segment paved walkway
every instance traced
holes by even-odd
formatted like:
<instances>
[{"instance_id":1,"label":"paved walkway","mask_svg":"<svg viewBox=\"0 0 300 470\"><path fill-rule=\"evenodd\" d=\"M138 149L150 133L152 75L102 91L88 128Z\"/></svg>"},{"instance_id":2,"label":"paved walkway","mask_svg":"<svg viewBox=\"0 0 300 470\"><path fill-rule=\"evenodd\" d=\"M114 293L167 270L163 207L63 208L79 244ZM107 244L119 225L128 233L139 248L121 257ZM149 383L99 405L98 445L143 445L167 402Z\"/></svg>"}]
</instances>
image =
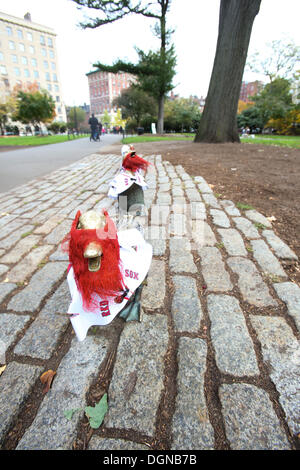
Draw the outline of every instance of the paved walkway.
<instances>
[{"instance_id":1,"label":"paved walkway","mask_svg":"<svg viewBox=\"0 0 300 470\"><path fill-rule=\"evenodd\" d=\"M16 148L5 151L0 146L0 164L1 168L0 177L0 192L9 191L18 186L29 182L34 178L45 176L49 173L83 158L97 151L101 148L118 142L122 139L122 135L109 134L102 136L100 142L90 141L89 137L77 139L70 138L70 140L61 143L16 149Z\"/></svg>"},{"instance_id":2,"label":"paved walkway","mask_svg":"<svg viewBox=\"0 0 300 470\"><path fill-rule=\"evenodd\" d=\"M154 449L190 450L209 449L295 449L300 431L299 392L300 358L299 346L300 316L300 288L287 277L284 267L285 260L296 260L295 254L276 235L269 220L254 210L240 210L232 202L218 199L202 176L191 178L180 165L175 167L154 155L146 157L154 163L147 176L149 187L145 194L150 223L147 235L155 250L147 285L143 291L143 318L141 323L125 323L117 317L110 326L91 328L85 342L78 342L65 315L70 299L66 281L67 258L60 248L60 242L66 233L77 210L108 208L111 215L116 208L107 197L108 183L120 165L120 155L92 155L0 196L0 364L7 365L0 378L0 438L3 449L71 449L78 448L115 450ZM91 430L83 410L85 406L96 404L106 390L109 408L101 429ZM50 369L57 371L50 390L44 394L40 374Z\"/></svg>"}]
</instances>

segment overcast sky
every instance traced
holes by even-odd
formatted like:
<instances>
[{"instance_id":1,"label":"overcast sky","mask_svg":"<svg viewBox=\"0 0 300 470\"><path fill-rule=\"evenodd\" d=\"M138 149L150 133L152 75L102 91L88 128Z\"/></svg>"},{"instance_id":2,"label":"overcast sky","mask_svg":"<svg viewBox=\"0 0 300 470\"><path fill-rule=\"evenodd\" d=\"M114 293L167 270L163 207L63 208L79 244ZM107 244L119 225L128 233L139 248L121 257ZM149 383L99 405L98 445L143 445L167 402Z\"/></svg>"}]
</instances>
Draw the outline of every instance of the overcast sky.
<instances>
[{"instance_id":1,"label":"overcast sky","mask_svg":"<svg viewBox=\"0 0 300 470\"><path fill-rule=\"evenodd\" d=\"M33 21L53 28L57 34L57 46L60 76L65 105L77 105L89 102L88 84L86 74L93 69L92 64L98 61L111 64L118 58L131 60L136 63L137 57L134 46L146 51L159 48L159 43L151 31L152 21L140 16L132 16L110 25L106 25L94 30L83 30L77 25L84 17L84 12L77 9L77 5L70 0L0 0L0 11L22 18L26 12L30 12ZM174 91L184 97L192 95L205 96L207 92L214 58L217 38L219 9L219 0L173 0L168 19L168 26L176 30L173 36L177 57L177 73L174 82L177 86ZM249 50L249 55L256 50L263 52L267 42L285 37L291 38L296 44L300 45L300 30L299 26L300 10L300 0L262 0L260 11L254 22ZM245 72L244 79L249 81L262 78Z\"/></svg>"}]
</instances>

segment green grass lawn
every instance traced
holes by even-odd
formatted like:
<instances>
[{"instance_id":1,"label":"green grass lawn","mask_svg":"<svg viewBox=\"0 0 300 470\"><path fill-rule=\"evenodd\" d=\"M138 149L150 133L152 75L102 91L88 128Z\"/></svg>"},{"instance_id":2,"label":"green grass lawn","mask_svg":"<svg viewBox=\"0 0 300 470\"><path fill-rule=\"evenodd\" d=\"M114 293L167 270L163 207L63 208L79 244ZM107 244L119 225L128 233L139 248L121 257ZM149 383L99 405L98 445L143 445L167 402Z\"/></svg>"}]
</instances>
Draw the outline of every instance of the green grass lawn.
<instances>
[{"instance_id":1,"label":"green grass lawn","mask_svg":"<svg viewBox=\"0 0 300 470\"><path fill-rule=\"evenodd\" d=\"M63 135L48 135L44 136L16 136L0 137L0 146L35 146L51 144L64 142L70 140L82 138L87 136L85 135L73 136Z\"/></svg>"},{"instance_id":2,"label":"green grass lawn","mask_svg":"<svg viewBox=\"0 0 300 470\"><path fill-rule=\"evenodd\" d=\"M122 140L122 143L125 144L142 143L146 142L167 141L182 140L186 140L190 141L194 139L195 135L196 134L191 134L187 133L185 134L166 134L162 136L163 135L146 135L127 137Z\"/></svg>"},{"instance_id":3,"label":"green grass lawn","mask_svg":"<svg viewBox=\"0 0 300 470\"><path fill-rule=\"evenodd\" d=\"M240 138L242 143L258 144L283 146L293 148L300 148L300 136L291 136L259 135L260 136L255 135L255 138L244 137ZM149 135L147 134L139 136L126 137L122 141L123 144L129 144L149 142L164 141L184 140L189 141L193 141L195 134L185 133L187 134L175 134L155 135Z\"/></svg>"},{"instance_id":4,"label":"green grass lawn","mask_svg":"<svg viewBox=\"0 0 300 470\"><path fill-rule=\"evenodd\" d=\"M241 142L246 143L255 144L272 145L281 146L293 148L300 148L300 136L288 136L268 135L255 135L255 138L248 138L250 137L241 138Z\"/></svg>"}]
</instances>

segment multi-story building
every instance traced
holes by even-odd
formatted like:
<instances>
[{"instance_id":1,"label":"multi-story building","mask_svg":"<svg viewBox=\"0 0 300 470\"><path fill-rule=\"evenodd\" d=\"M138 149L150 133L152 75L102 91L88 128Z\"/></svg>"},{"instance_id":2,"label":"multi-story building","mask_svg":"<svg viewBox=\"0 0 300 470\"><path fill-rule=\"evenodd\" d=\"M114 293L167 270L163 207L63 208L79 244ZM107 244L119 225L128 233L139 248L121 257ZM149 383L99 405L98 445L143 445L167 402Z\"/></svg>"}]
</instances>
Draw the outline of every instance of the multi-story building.
<instances>
[{"instance_id":1,"label":"multi-story building","mask_svg":"<svg viewBox=\"0 0 300 470\"><path fill-rule=\"evenodd\" d=\"M93 71L86 74L88 78L89 93L90 99L90 113L100 118L106 110L108 112L112 115L115 115L116 109L113 105L113 100L120 95L122 91L130 87L132 83L136 82L136 78L132 75L127 73L122 73L122 72L115 74L109 72Z\"/></svg>"},{"instance_id":2,"label":"multi-story building","mask_svg":"<svg viewBox=\"0 0 300 470\"><path fill-rule=\"evenodd\" d=\"M249 82L247 82L243 81L241 87L240 95L239 99L242 101L247 102L245 103L251 102L251 96L253 96L259 93L263 86L263 83L259 81Z\"/></svg>"},{"instance_id":3,"label":"multi-story building","mask_svg":"<svg viewBox=\"0 0 300 470\"><path fill-rule=\"evenodd\" d=\"M23 19L19 18L0 12L0 97L4 97L12 92L16 85L28 85L36 82L39 88L47 90L54 100L56 105L56 121L66 121L66 112L62 97L59 75L56 45L56 34L52 28L32 22L30 13L26 14Z\"/></svg>"}]
</instances>

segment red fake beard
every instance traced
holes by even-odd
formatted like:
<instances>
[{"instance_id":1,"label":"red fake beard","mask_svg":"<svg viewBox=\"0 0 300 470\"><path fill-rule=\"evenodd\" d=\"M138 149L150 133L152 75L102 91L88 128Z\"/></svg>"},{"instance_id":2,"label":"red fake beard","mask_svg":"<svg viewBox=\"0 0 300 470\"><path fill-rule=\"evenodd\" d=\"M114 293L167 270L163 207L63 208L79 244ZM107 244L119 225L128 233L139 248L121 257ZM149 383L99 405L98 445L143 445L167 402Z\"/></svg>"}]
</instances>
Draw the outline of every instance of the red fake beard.
<instances>
[{"instance_id":1,"label":"red fake beard","mask_svg":"<svg viewBox=\"0 0 300 470\"><path fill-rule=\"evenodd\" d=\"M145 160L137 155L136 156L135 152L132 152L127 154L123 161L122 166L125 169L130 171L135 172L140 169L146 171L147 167L151 164Z\"/></svg>"},{"instance_id":2,"label":"red fake beard","mask_svg":"<svg viewBox=\"0 0 300 470\"><path fill-rule=\"evenodd\" d=\"M106 224L104 229L77 229L78 221L81 214L78 210L70 232L63 242L63 249L69 251L69 259L74 271L74 275L77 287L81 294L83 303L83 308L88 311L95 311L99 309L99 303L96 299L97 294L103 299L114 298L124 291L125 287L123 280L120 257L120 251L115 224L108 216L107 212L103 212L106 217ZM103 252L101 259L100 269L96 272L90 272L88 268L88 259L84 257L84 252L86 248L92 241L100 244Z\"/></svg>"}]
</instances>

